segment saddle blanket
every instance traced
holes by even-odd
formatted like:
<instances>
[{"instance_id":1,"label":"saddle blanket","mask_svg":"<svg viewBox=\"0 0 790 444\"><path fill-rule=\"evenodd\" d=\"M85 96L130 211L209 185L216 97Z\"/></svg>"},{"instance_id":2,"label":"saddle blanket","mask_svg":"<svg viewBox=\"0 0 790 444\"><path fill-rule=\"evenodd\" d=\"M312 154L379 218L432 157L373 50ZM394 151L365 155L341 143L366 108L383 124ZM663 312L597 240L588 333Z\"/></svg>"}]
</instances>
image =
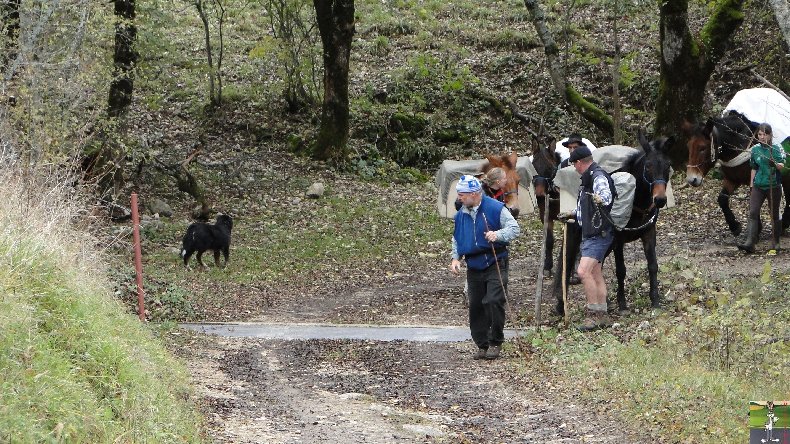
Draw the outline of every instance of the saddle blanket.
<instances>
[{"instance_id":1,"label":"saddle blanket","mask_svg":"<svg viewBox=\"0 0 790 444\"><path fill-rule=\"evenodd\" d=\"M438 190L437 209L441 217L453 218L456 212L455 203L457 196L455 186L462 175L469 174L477 176L481 175L483 168L487 163L488 159L478 159L474 160L444 160L435 174L435 184ZM538 174L528 157L518 157L516 170L520 177L518 196L519 207L522 214L530 214L535 212L537 203L531 179Z\"/></svg>"}]
</instances>

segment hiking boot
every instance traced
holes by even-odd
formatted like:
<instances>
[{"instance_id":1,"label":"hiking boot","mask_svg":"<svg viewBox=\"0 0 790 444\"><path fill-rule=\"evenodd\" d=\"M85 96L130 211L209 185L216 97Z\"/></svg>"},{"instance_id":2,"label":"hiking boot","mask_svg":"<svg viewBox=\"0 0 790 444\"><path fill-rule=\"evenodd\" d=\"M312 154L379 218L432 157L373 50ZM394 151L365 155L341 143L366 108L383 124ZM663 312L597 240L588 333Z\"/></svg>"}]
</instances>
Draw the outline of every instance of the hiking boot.
<instances>
[{"instance_id":1,"label":"hiking boot","mask_svg":"<svg viewBox=\"0 0 790 444\"><path fill-rule=\"evenodd\" d=\"M486 359L487 351L489 349L484 348L479 348L475 354L473 355L473 359L476 360Z\"/></svg>"},{"instance_id":2,"label":"hiking boot","mask_svg":"<svg viewBox=\"0 0 790 444\"><path fill-rule=\"evenodd\" d=\"M596 330L600 328L595 318L591 316L587 316L589 317L585 317L581 324L579 325L578 330L582 332L587 332Z\"/></svg>"},{"instance_id":3,"label":"hiking boot","mask_svg":"<svg viewBox=\"0 0 790 444\"><path fill-rule=\"evenodd\" d=\"M769 253L772 249L776 254L776 251L780 250L780 241L781 235L780 220L775 220L772 225L773 230L771 238L771 242L769 245Z\"/></svg>"},{"instance_id":4,"label":"hiking boot","mask_svg":"<svg viewBox=\"0 0 790 444\"><path fill-rule=\"evenodd\" d=\"M500 356L501 350L501 346L497 345L490 345L485 355L485 359L489 360L493 360L498 358Z\"/></svg>"},{"instance_id":5,"label":"hiking boot","mask_svg":"<svg viewBox=\"0 0 790 444\"><path fill-rule=\"evenodd\" d=\"M587 315L578 328L579 331L586 332L593 331L611 326L612 322L611 319L606 311L601 312L588 310Z\"/></svg>"},{"instance_id":6,"label":"hiking boot","mask_svg":"<svg viewBox=\"0 0 790 444\"><path fill-rule=\"evenodd\" d=\"M757 220L749 219L747 227L747 232L745 242L737 245L739 249L744 251L747 253L755 253L755 245L757 242L759 234L759 221Z\"/></svg>"},{"instance_id":7,"label":"hiking boot","mask_svg":"<svg viewBox=\"0 0 790 444\"><path fill-rule=\"evenodd\" d=\"M606 328L610 327L613 323L611 319L611 318L607 312L604 312L600 314L598 318L598 322L599 328Z\"/></svg>"}]
</instances>

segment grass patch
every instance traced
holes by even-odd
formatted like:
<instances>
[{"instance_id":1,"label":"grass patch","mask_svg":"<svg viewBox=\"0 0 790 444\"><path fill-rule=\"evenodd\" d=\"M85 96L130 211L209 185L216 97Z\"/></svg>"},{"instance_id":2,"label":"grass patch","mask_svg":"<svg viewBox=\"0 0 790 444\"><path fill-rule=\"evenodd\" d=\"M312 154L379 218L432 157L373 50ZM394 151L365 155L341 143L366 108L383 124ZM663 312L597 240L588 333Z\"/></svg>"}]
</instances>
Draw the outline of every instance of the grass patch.
<instances>
[{"instance_id":1,"label":"grass patch","mask_svg":"<svg viewBox=\"0 0 790 444\"><path fill-rule=\"evenodd\" d=\"M786 304L786 296L790 290L790 282L785 269L766 260L761 277L755 278L717 280L680 256L662 267L662 274L672 274L678 296L672 308L638 327L626 325L617 330L593 334L568 333L559 337L555 334L545 333L528 338L533 349L566 380L584 380L581 394L589 402L602 405L621 416L624 426L636 430L643 430L672 442L698 442L702 443L743 442L749 439L745 415L751 400L784 400L790 392L790 383L783 375L790 363L790 312Z\"/></svg>"},{"instance_id":2,"label":"grass patch","mask_svg":"<svg viewBox=\"0 0 790 444\"><path fill-rule=\"evenodd\" d=\"M187 373L180 363L176 362L154 336L113 297L100 269L101 260L91 253L95 241L70 225L75 212L64 185L72 181L28 174L25 184L11 162L4 160L6 166L0 173L4 202L0 204L0 306L0 405L0 436L9 442L200 442L200 417L186 400L190 396ZM39 185L32 178L46 180Z\"/></svg>"},{"instance_id":3,"label":"grass patch","mask_svg":"<svg viewBox=\"0 0 790 444\"><path fill-rule=\"evenodd\" d=\"M789 384L777 381L768 387L756 387L751 380L745 380L727 372L709 368L698 360L688 359L680 360L676 351L664 345L647 346L639 340L623 344L608 334L602 334L594 338L578 337L574 339L577 343L565 351L558 360L558 366L570 378L584 378L582 395L589 401L609 404L622 414L627 411L624 427L635 427L634 420L654 433L673 438L673 442L685 442L688 438L702 443L745 442L748 435L744 415L748 408L748 401L754 399L784 399Z\"/></svg>"},{"instance_id":4,"label":"grass patch","mask_svg":"<svg viewBox=\"0 0 790 444\"><path fill-rule=\"evenodd\" d=\"M402 251L439 250L443 247L429 247L430 242L447 237L447 227L442 224L434 208L423 202L406 202L396 207L382 201L383 197L371 196L364 200L347 196L330 196L318 201L307 201L298 212L275 212L250 217L247 222L239 221L235 224L231 249L231 265L226 272L213 273L211 279L247 284L259 282L284 283L310 270L334 273L340 262L346 268L362 267L371 262L395 256ZM160 248L145 257L149 278L171 281L180 277L186 278L193 272L184 270L177 258ZM156 237L161 240L169 232L174 245L180 241L180 233L173 223ZM205 254L203 262L212 263L211 254Z\"/></svg>"}]
</instances>

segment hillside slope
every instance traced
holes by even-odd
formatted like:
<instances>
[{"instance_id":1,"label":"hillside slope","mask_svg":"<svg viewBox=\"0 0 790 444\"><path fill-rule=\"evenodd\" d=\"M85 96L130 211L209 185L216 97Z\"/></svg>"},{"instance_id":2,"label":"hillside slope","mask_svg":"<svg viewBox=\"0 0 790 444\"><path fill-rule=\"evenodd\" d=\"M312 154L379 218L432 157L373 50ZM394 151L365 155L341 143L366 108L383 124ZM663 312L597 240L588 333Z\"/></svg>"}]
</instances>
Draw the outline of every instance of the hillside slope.
<instances>
[{"instance_id":1,"label":"hillside slope","mask_svg":"<svg viewBox=\"0 0 790 444\"><path fill-rule=\"evenodd\" d=\"M20 171L12 158L3 158L0 173L0 192L4 196L0 206L0 356L0 440L7 442L73 442L96 443L143 442L201 442L200 417L188 400L191 392L183 367L164 348L159 340L115 299L104 276L104 259L94 251L99 245L95 239L86 234L88 218L82 209L85 203L74 197L64 177L54 177L45 172Z\"/></svg>"}]
</instances>

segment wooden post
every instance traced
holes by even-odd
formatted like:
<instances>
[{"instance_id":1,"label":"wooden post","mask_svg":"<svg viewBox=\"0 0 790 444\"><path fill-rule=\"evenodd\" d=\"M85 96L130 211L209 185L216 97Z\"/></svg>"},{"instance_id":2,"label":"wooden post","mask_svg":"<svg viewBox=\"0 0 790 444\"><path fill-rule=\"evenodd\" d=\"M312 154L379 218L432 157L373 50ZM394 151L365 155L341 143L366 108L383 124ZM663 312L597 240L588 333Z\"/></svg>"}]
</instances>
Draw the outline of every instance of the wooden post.
<instances>
[{"instance_id":1,"label":"wooden post","mask_svg":"<svg viewBox=\"0 0 790 444\"><path fill-rule=\"evenodd\" d=\"M138 299L138 314L141 321L145 322L144 293L143 289L142 270L141 248L140 237L138 203L137 194L132 192L131 199L131 207L133 226L133 233L136 279Z\"/></svg>"},{"instance_id":2,"label":"wooden post","mask_svg":"<svg viewBox=\"0 0 790 444\"><path fill-rule=\"evenodd\" d=\"M564 312L564 322L566 325L569 321L569 307L567 301L567 253L567 243L568 221L563 223L563 236L561 281Z\"/></svg>"},{"instance_id":3,"label":"wooden post","mask_svg":"<svg viewBox=\"0 0 790 444\"><path fill-rule=\"evenodd\" d=\"M540 257L538 276L536 286L535 317L536 327L540 328L541 320L541 309L543 284L544 274L543 270L545 261L547 237L548 237L549 203L550 199L547 193L544 197L544 217L543 226L544 228L542 245Z\"/></svg>"}]
</instances>

